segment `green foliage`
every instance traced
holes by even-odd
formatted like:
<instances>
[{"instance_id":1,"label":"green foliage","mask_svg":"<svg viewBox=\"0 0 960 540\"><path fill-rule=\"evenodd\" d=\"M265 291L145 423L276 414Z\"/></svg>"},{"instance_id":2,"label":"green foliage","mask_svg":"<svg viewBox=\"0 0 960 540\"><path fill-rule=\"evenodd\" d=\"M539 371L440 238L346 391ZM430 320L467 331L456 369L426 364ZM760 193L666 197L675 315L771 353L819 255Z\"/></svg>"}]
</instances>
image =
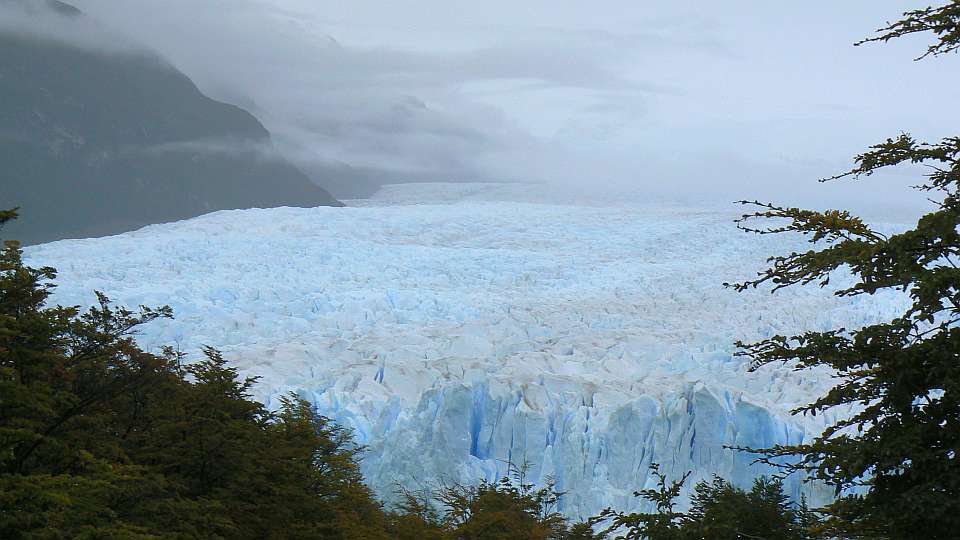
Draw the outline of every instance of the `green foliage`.
<instances>
[{"instance_id":1,"label":"green foliage","mask_svg":"<svg viewBox=\"0 0 960 540\"><path fill-rule=\"evenodd\" d=\"M920 58L932 55L934 56L956 51L960 46L960 0L951 0L948 4L936 7L929 7L904 13L904 18L878 30L879 35L860 42L856 45L872 42L885 42L911 34L918 33L933 33L936 37L936 42L930 45L927 50Z\"/></svg>"},{"instance_id":2,"label":"green foliage","mask_svg":"<svg viewBox=\"0 0 960 540\"><path fill-rule=\"evenodd\" d=\"M386 515L363 484L358 465L359 449L345 430L317 414L311 406L293 395L283 400L279 412L270 412L248 395L254 379L244 379L212 348L203 360L184 366L182 356L170 351L159 357L138 349L133 337L140 324L171 315L169 308L141 308L136 312L116 308L100 293L98 305L83 313L75 308L46 307L55 274L54 269L26 267L18 244L10 242L0 254L0 538L388 538ZM7 212L0 220L14 217Z\"/></svg>"},{"instance_id":3,"label":"green foliage","mask_svg":"<svg viewBox=\"0 0 960 540\"><path fill-rule=\"evenodd\" d=\"M660 471L659 464L650 464L650 472L657 480L657 489L645 489L635 493L635 495L655 504L656 513L632 513L628 514L607 510L599 516L603 519L611 519L603 534L605 536L621 530L623 535L615 537L630 540L648 538L659 540L680 540L687 537L684 526L687 516L674 510L676 499L680 494L682 488L691 473L687 472L678 481L668 482L665 474Z\"/></svg>"},{"instance_id":4,"label":"green foliage","mask_svg":"<svg viewBox=\"0 0 960 540\"><path fill-rule=\"evenodd\" d=\"M441 487L432 502L429 497L417 499L408 493L406 509L425 517L424 521L437 527L446 538L460 540L547 540L568 538L568 522L556 509L562 494L555 490L552 481L548 481L546 486L538 489L526 480L527 465L511 466L511 474L495 482L483 481L477 485L454 484ZM438 503L441 509L440 513L430 509L431 502Z\"/></svg>"},{"instance_id":5,"label":"green foliage","mask_svg":"<svg viewBox=\"0 0 960 540\"><path fill-rule=\"evenodd\" d=\"M17 209L11 209L7 210L0 210L0 227L10 221L17 217Z\"/></svg>"},{"instance_id":6,"label":"green foliage","mask_svg":"<svg viewBox=\"0 0 960 540\"><path fill-rule=\"evenodd\" d=\"M657 488L639 491L635 495L655 504L655 512L626 514L607 510L589 523L594 527L603 524L601 531L592 536L582 536L587 539L660 540L733 540L760 538L767 540L803 540L819 538L820 518L807 507L805 500L795 507L784 493L780 480L761 477L754 482L751 491L745 491L718 477L709 482L699 482L695 487L691 499L691 509L687 512L675 511L675 503L690 473L684 474L680 480L669 482L657 464L651 464L651 473L657 480Z\"/></svg>"},{"instance_id":7,"label":"green foliage","mask_svg":"<svg viewBox=\"0 0 960 540\"><path fill-rule=\"evenodd\" d=\"M801 523L789 500L782 490L782 482L762 477L755 481L750 491L745 491L716 476L711 483L701 482L695 486L686 529L692 532L693 538L714 539L764 538L770 540L799 540L807 537L808 531L815 525L816 521L814 514L805 514L806 523Z\"/></svg>"},{"instance_id":8,"label":"green foliage","mask_svg":"<svg viewBox=\"0 0 960 540\"><path fill-rule=\"evenodd\" d=\"M819 436L806 443L755 450L763 462L782 467L785 473L800 471L834 486L840 499L826 508L830 516L823 528L826 534L837 536L908 538L954 538L960 527L960 465L956 454L960 446L960 293L960 230L960 137L948 137L936 143L923 143L906 133L872 147L856 158L853 170L827 180L866 178L878 170L904 165L923 166L928 171L916 189L929 193L935 207L908 230L890 236L874 230L846 211L819 212L743 201L758 208L737 221L741 229L760 234L792 232L806 235L812 244L809 250L771 258L769 267L754 279L735 285L738 290L770 284L773 289L815 283L825 287L838 270L853 275L853 283L836 291L837 296L855 296L891 290L907 292L912 305L891 321L852 330L842 328L793 336L777 336L752 344L739 343L741 354L752 359L754 370L772 363L789 363L800 370L823 365L835 370L839 383L816 401L793 412L800 414L834 414L838 418ZM960 49L960 1L906 13L905 18L882 29L880 35L865 41L886 41L912 33L931 32L938 38L923 56L942 54ZM755 226L754 220L775 220L772 226Z\"/></svg>"},{"instance_id":9,"label":"green foliage","mask_svg":"<svg viewBox=\"0 0 960 540\"><path fill-rule=\"evenodd\" d=\"M434 498L430 493L412 492L401 487L399 491L402 499L396 512L391 514L389 528L393 538L400 540L441 540L448 538L446 529L438 511L434 504Z\"/></svg>"}]
</instances>

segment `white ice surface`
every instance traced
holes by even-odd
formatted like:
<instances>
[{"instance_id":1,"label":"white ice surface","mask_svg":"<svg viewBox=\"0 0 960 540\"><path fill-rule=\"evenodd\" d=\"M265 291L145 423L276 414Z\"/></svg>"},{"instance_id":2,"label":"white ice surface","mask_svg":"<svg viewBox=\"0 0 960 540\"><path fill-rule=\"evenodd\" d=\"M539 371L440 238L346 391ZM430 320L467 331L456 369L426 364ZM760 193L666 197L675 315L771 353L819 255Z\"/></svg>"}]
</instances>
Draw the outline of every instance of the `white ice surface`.
<instances>
[{"instance_id":1,"label":"white ice surface","mask_svg":"<svg viewBox=\"0 0 960 540\"><path fill-rule=\"evenodd\" d=\"M577 517L610 505L624 510L638 507L632 491L650 485L646 467L653 460L674 476L693 469L693 481L717 473L744 485L765 470L723 445L761 446L810 438L829 418L795 418L786 413L830 386L828 374L796 373L782 366L749 373L743 360L731 356L734 341L843 325L854 327L894 315L904 302L898 297L838 299L815 287L736 293L721 286L752 275L769 255L805 246L783 238L738 233L730 221L738 209L709 210L616 200L579 201L574 197L554 197L555 204L533 204L538 196L529 185L389 185L374 199L343 208L225 211L108 238L64 241L27 248L28 262L58 267L61 279L53 301L66 305L93 303L93 290L102 290L120 304L172 305L177 319L150 324L139 339L148 349L170 344L191 352L206 344L221 349L245 374L262 376L257 396L273 404L277 395L294 390L316 403L321 412L354 429L358 439L369 447L363 465L367 479L387 497L398 483L417 489L440 479L469 481L502 475L508 462L530 461L535 480L552 476L565 492L564 510ZM815 499L825 496L822 488L806 486Z\"/></svg>"}]
</instances>

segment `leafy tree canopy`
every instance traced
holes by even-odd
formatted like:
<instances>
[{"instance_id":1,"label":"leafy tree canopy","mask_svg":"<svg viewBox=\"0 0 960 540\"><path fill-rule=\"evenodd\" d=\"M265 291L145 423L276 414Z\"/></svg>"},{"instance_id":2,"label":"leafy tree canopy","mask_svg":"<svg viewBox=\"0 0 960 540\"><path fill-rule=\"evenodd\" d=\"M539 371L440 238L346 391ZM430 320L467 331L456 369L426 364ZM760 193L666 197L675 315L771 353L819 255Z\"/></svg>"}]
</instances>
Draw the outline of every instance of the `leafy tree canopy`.
<instances>
[{"instance_id":1,"label":"leafy tree canopy","mask_svg":"<svg viewBox=\"0 0 960 540\"><path fill-rule=\"evenodd\" d=\"M804 498L798 505L792 503L784 493L780 480L763 477L756 479L751 489L747 492L716 476L711 482L701 481L694 486L690 510L683 513L675 509L677 499L690 474L689 472L676 481L669 481L656 464L651 464L651 473L657 481L656 488L642 490L634 494L655 505L655 512L626 513L607 510L587 523L594 532L577 538L588 540L616 539L621 540L735 540L752 539L775 540L804 540L820 538L821 521L818 515L808 507Z\"/></svg>"},{"instance_id":2,"label":"leafy tree canopy","mask_svg":"<svg viewBox=\"0 0 960 540\"><path fill-rule=\"evenodd\" d=\"M756 208L737 221L742 230L760 234L797 233L808 236L811 249L770 258L770 267L751 280L734 285L739 290L768 284L773 290L814 283L825 287L838 272L850 274L854 281L836 291L837 296L871 295L886 290L907 292L911 305L893 320L858 328L773 337L754 344L737 343L757 370L772 363L790 363L801 370L824 365L836 371L839 382L825 395L794 413L823 414L831 410L840 418L817 437L802 444L759 449L760 460L784 468L786 473L800 471L834 486L841 499L827 507L833 534L898 538L954 538L960 525L960 404L960 248L960 137L948 137L934 143L923 142L906 133L873 146L855 159L854 169L824 181L865 178L882 169L911 165L926 171L915 187L928 195L934 207L911 227L896 234L884 234L844 210L812 211L753 201L741 201ZM889 40L916 33L932 33L936 39L921 58L955 52L960 46L960 2L955 0L943 6L912 11L862 43ZM757 221L772 220L772 225L756 225Z\"/></svg>"},{"instance_id":3,"label":"leafy tree canopy","mask_svg":"<svg viewBox=\"0 0 960 540\"><path fill-rule=\"evenodd\" d=\"M53 269L24 266L18 243L8 242L0 255L0 538L387 538L385 513L363 484L358 465L359 450L347 432L316 413L310 405L292 395L284 400L278 412L270 412L248 395L254 379L242 379L213 348L199 361L184 365L180 354L153 355L138 348L133 338L138 326L172 314L168 308L128 310L115 307L100 293L98 305L83 313L76 308L46 307L56 274ZM13 219L14 212L4 212L0 220Z\"/></svg>"}]
</instances>

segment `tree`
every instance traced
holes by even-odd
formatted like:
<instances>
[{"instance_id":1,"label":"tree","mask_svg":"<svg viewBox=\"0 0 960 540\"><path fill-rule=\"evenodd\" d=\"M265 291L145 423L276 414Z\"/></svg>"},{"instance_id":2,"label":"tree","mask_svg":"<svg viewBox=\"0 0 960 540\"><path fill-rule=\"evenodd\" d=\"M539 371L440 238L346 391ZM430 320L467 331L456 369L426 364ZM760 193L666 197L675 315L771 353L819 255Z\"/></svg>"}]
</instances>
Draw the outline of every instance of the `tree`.
<instances>
[{"instance_id":1,"label":"tree","mask_svg":"<svg viewBox=\"0 0 960 540\"><path fill-rule=\"evenodd\" d=\"M129 335L137 325L167 314L167 310L142 309L140 313L110 309L102 295L100 305L81 315L76 308L45 307L56 273L52 268L31 268L24 265L19 244L9 240L0 254L0 538L19 538L26 535L149 538L147 529L122 518L120 509L135 512L148 501L162 497L167 486L163 477L121 458L117 437L103 436L116 430L122 415L111 406L125 394L147 386L162 369L163 361L137 349ZM16 217L15 211L0 212L0 225Z\"/></svg>"},{"instance_id":2,"label":"tree","mask_svg":"<svg viewBox=\"0 0 960 540\"><path fill-rule=\"evenodd\" d=\"M752 539L775 540L805 540L813 538L820 520L806 507L805 500L797 508L784 493L781 481L764 477L757 478L750 491L746 491L719 477L714 477L711 482L701 481L694 486L690 510L686 512L675 511L676 501L691 472L686 473L678 481L668 481L666 475L660 472L659 464L651 464L650 469L657 482L656 488L642 490L634 494L655 505L655 511L628 514L607 509L597 517L588 521L579 538L594 540L613 538L620 540L748 540ZM591 530L605 523L597 534Z\"/></svg>"},{"instance_id":3,"label":"tree","mask_svg":"<svg viewBox=\"0 0 960 540\"><path fill-rule=\"evenodd\" d=\"M160 356L142 351L133 339L138 327L160 317L172 316L168 308L129 310L115 307L101 293L95 306L85 312L73 307L46 307L56 275L54 269L26 267L18 243L8 241L0 254L0 538L279 538L388 539L386 515L362 481L358 461L361 448L354 444L350 433L319 414L307 403L293 396L284 399L279 411L270 411L249 396L255 379L242 377L216 350L206 349L202 360L185 364L183 356L172 351ZM0 224L16 216L14 212L2 212Z\"/></svg>"},{"instance_id":4,"label":"tree","mask_svg":"<svg viewBox=\"0 0 960 540\"><path fill-rule=\"evenodd\" d=\"M688 537L684 527L688 515L675 510L676 501L691 472L686 472L679 480L668 482L665 474L661 472L659 464L653 463L649 466L652 475L657 479L657 487L653 489L644 489L633 494L655 505L656 512L627 513L605 510L590 524L595 525L609 520L609 524L602 530L600 538L606 538L613 534L618 533L617 539L634 540L646 539L657 540L682 540Z\"/></svg>"},{"instance_id":5,"label":"tree","mask_svg":"<svg viewBox=\"0 0 960 540\"><path fill-rule=\"evenodd\" d=\"M399 491L402 500L397 511L392 513L389 520L389 530L393 538L397 540L444 540L448 534L440 514L434 503L435 498L430 491L411 491L400 486Z\"/></svg>"},{"instance_id":6,"label":"tree","mask_svg":"<svg viewBox=\"0 0 960 540\"><path fill-rule=\"evenodd\" d=\"M840 382L815 402L795 410L794 414L821 414L834 410L842 417L808 443L751 450L759 453L759 460L782 468L785 474L799 471L833 486L840 499L827 507L829 527L835 535L880 536L895 538L954 538L960 527L960 337L960 270L956 265L960 252L960 136L926 144L905 133L874 146L856 158L853 170L825 180L862 179L879 170L902 165L924 166L928 170L916 188L931 195L934 207L909 230L886 235L845 210L811 211L752 201L741 201L756 208L737 221L742 229L759 234L798 233L807 236L812 245L809 250L770 258L770 267L751 280L734 285L739 290L771 284L773 291L796 285L818 284L825 287L837 272L851 273L855 282L834 292L841 297L871 295L886 290L908 292L911 305L894 320L850 330L843 328L794 336L777 336L752 344L737 343L756 371L772 363L789 363L799 370L825 365L834 370ZM946 54L960 49L960 1L954 0L945 5L912 11L861 43L889 41L913 33L932 33L936 40L920 58ZM755 220L776 220L771 226L754 225Z\"/></svg>"},{"instance_id":7,"label":"tree","mask_svg":"<svg viewBox=\"0 0 960 540\"><path fill-rule=\"evenodd\" d=\"M809 514L804 516L809 521L802 524L798 518L799 514L784 493L782 484L779 480L762 477L756 479L750 491L743 490L718 477L714 477L711 482L701 481L695 486L691 501L691 508L683 527L689 538L709 540L735 540L760 538L766 540L800 540L806 538L807 531L816 523Z\"/></svg>"},{"instance_id":8,"label":"tree","mask_svg":"<svg viewBox=\"0 0 960 540\"><path fill-rule=\"evenodd\" d=\"M483 481L473 486L456 485L443 487L436 498L444 509L442 521L449 538L459 540L558 540L565 538L568 531L566 519L556 509L562 493L558 493L550 481L545 487L537 489L525 480L527 465L511 466L511 476L506 476L495 482Z\"/></svg>"}]
</instances>

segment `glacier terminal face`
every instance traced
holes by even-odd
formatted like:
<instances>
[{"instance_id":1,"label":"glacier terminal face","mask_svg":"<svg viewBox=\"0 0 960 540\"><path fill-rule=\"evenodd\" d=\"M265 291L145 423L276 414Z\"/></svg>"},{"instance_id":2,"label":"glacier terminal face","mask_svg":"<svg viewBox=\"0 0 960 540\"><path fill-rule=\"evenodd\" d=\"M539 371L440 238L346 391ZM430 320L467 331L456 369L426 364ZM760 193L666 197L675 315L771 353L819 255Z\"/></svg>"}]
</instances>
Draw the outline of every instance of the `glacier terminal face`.
<instances>
[{"instance_id":1,"label":"glacier terminal face","mask_svg":"<svg viewBox=\"0 0 960 540\"><path fill-rule=\"evenodd\" d=\"M293 391L312 401L324 414L353 429L359 442L368 447L362 466L367 480L388 500L398 485L417 490L442 481L474 481L502 476L510 463L529 463L529 477L541 483L552 477L563 492L562 509L574 518L590 515L609 505L626 511L644 507L632 492L652 485L647 466L656 461L672 478L692 469L692 482L716 473L744 486L766 470L747 455L724 448L801 442L817 434L829 418L791 417L789 409L808 402L831 385L829 372L795 372L788 366L772 366L750 373L744 360L733 355L733 342L843 325L850 328L893 316L905 303L899 296L838 299L817 287L735 293L721 284L753 276L769 255L805 248L798 240L738 233L731 221L738 208L710 209L616 200L579 201L557 197L552 204L536 204L535 186L416 185L386 187L378 197L349 207L226 211L111 237L54 242L26 249L28 263L55 266L61 274L53 301L65 305L90 305L98 289L122 305L171 305L177 318L145 326L138 341L149 350L170 344L195 353L203 344L219 348L247 375L261 376L257 397L274 406L278 395ZM791 479L786 487L796 497L802 489L818 501L829 495L824 488Z\"/></svg>"}]
</instances>

